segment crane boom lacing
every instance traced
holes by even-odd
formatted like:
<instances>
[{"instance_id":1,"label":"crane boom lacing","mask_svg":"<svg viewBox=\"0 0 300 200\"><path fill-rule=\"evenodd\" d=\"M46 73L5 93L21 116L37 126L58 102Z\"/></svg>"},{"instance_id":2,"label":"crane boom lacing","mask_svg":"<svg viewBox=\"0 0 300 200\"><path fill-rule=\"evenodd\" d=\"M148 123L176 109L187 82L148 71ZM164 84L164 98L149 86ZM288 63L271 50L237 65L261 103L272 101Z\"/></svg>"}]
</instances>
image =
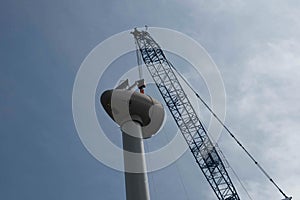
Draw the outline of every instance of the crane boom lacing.
<instances>
[{"instance_id":1,"label":"crane boom lacing","mask_svg":"<svg viewBox=\"0 0 300 200\"><path fill-rule=\"evenodd\" d=\"M170 62L168 61L160 47L154 40L147 31L138 31L136 28L132 33L138 46L141 56L156 85L171 113L176 123L188 145L197 163L219 200L240 200L240 199L234 186L219 155L197 115L173 70Z\"/></svg>"}]
</instances>

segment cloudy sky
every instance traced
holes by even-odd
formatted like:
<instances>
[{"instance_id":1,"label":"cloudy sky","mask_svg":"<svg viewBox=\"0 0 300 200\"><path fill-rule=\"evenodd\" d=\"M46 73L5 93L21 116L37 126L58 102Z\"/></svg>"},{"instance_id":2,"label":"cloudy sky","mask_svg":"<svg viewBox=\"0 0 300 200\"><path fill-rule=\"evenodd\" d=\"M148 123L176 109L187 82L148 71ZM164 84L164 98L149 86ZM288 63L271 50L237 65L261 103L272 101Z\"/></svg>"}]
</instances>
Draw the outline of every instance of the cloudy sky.
<instances>
[{"instance_id":1,"label":"cloudy sky","mask_svg":"<svg viewBox=\"0 0 300 200\"><path fill-rule=\"evenodd\" d=\"M144 25L174 29L190 36L202 45L212 57L221 72L227 95L227 110L226 123L288 195L292 195L295 199L300 198L299 182L300 172L299 146L300 142L300 95L298 91L300 87L300 21L300 2L295 0L246 1L238 0L225 1L217 0L205 1L201 0L181 1L82 1L78 0L48 1L21 1L12 0L0 2L0 60L1 64L0 83L0 159L0 198L9 200L22 199L89 199L125 199L124 178L122 173L109 168L92 157L82 144L75 128L72 113L72 90L77 71L84 59L92 49L102 41L116 33ZM176 163L161 170L149 174L150 190L152 199L216 199L188 151ZM231 165L237 173L254 200L281 199L280 195L224 131L220 139L219 144ZM115 133L120 130L104 115L98 120L108 124ZM243 200L248 198L234 176L231 176ZM194 77L190 77L196 89L200 89ZM158 139L153 138L148 145L157 145ZM101 81L103 88L113 83ZM116 143L121 142L116 133L113 138ZM136 57L129 55L128 59Z\"/></svg>"}]
</instances>

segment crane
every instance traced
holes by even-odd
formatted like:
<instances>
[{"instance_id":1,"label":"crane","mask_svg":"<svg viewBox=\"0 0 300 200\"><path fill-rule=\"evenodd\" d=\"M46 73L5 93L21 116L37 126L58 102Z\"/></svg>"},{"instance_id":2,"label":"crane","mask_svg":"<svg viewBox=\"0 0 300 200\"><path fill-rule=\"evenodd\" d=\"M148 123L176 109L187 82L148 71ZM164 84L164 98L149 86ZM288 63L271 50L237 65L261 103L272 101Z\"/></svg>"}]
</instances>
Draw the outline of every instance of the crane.
<instances>
[{"instance_id":1,"label":"crane","mask_svg":"<svg viewBox=\"0 0 300 200\"><path fill-rule=\"evenodd\" d=\"M202 123L197 115L173 70L171 64L166 57L158 44L154 40L147 31L138 31L136 28L132 33L138 46L141 56L157 87L163 98L173 117L197 163L211 187L219 200L241 200L218 153Z\"/></svg>"},{"instance_id":2,"label":"crane","mask_svg":"<svg viewBox=\"0 0 300 200\"><path fill-rule=\"evenodd\" d=\"M157 42L149 34L146 27L145 31L140 31L136 28L131 33L134 37L137 49L137 54L140 76L141 76L141 59L142 59L154 81L168 108L183 136L196 162L219 200L241 200L231 180L223 162L217 149L214 145L202 123L196 113L192 105L178 79L174 71L175 68L167 58ZM187 82L183 77L182 77L195 94L209 110L213 115L221 124L224 128L237 143L246 153L255 164L279 191L284 196L284 200L290 200L293 198L287 196L279 187L261 166L236 138L233 134L195 91ZM140 88L141 93L144 93L144 83Z\"/></svg>"}]
</instances>

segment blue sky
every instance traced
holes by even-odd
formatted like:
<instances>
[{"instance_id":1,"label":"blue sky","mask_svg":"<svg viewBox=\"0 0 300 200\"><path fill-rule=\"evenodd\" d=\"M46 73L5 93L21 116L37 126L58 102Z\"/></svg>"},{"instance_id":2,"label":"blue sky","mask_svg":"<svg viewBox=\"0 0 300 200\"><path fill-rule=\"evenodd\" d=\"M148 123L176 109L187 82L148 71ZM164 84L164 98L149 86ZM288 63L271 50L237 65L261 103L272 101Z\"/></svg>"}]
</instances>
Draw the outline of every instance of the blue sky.
<instances>
[{"instance_id":1,"label":"blue sky","mask_svg":"<svg viewBox=\"0 0 300 200\"><path fill-rule=\"evenodd\" d=\"M83 146L77 134L72 117L72 90L76 74L82 61L95 46L113 34L136 27L147 25L174 29L189 35L205 47L220 69L225 85L227 97L227 115L226 122L242 141L286 191L296 199L300 197L299 185L298 181L300 176L299 143L300 97L299 92L300 80L299 65L300 43L299 2L294 0L278 1L249 1L235 0L225 3L219 0L205 1L85 1L11 1L0 2L0 60L1 64L0 83L0 159L0 198L12 200L19 199L124 199L124 177L122 173L109 168L93 158ZM211 199L215 198L188 151L177 163L164 169L150 174L149 178L152 199ZM226 134L222 134L220 145L232 165L246 185L254 199L281 199L279 193L267 182ZM191 77L191 83L196 85L195 77ZM242 190L241 196L247 199Z\"/></svg>"}]
</instances>

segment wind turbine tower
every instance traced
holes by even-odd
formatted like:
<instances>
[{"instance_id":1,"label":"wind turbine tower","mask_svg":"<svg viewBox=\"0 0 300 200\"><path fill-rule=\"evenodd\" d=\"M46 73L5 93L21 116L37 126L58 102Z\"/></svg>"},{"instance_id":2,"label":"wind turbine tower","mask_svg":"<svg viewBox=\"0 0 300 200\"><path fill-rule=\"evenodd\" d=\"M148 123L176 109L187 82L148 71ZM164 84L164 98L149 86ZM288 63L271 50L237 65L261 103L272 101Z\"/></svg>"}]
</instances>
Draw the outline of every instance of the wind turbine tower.
<instances>
[{"instance_id":1,"label":"wind turbine tower","mask_svg":"<svg viewBox=\"0 0 300 200\"><path fill-rule=\"evenodd\" d=\"M158 131L162 124L164 117L164 110L162 104L148 95L131 90L132 86L127 89L128 83L128 79L115 89L105 91L101 96L101 104L109 116L121 127L123 143L124 169L125 176L126 198L128 200L149 200L150 198L145 157L144 146L143 140L151 137ZM140 90L144 87L143 80L141 80L136 82Z\"/></svg>"}]
</instances>

